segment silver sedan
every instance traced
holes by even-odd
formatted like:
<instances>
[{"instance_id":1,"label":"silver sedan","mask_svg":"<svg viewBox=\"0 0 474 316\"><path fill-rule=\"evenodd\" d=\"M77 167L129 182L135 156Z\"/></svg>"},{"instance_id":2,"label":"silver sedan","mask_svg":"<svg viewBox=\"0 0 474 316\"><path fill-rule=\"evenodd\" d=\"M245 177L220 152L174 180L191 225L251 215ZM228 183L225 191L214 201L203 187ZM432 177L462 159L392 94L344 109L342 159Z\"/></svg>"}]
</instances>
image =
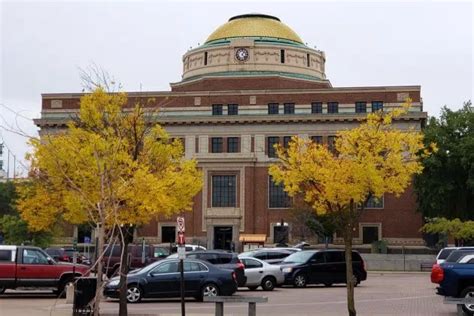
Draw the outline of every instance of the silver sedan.
<instances>
[{"instance_id":1,"label":"silver sedan","mask_svg":"<svg viewBox=\"0 0 474 316\"><path fill-rule=\"evenodd\" d=\"M271 291L278 285L283 284L284 280L284 275L280 269L280 266L272 265L265 262L256 258L243 256L238 256L244 265L245 269L245 275L247 279L245 286L252 290L256 290L260 285L264 291Z\"/></svg>"}]
</instances>

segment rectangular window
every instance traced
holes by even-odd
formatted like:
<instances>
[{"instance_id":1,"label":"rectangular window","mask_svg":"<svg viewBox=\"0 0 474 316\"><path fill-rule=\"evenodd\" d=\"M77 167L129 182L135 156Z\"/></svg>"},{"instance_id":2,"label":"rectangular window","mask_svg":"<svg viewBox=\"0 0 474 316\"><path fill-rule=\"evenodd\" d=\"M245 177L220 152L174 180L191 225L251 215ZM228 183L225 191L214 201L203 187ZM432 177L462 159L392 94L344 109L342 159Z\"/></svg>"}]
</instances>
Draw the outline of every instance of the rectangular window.
<instances>
[{"instance_id":1,"label":"rectangular window","mask_svg":"<svg viewBox=\"0 0 474 316\"><path fill-rule=\"evenodd\" d=\"M294 114L295 112L295 104L293 103L285 103L284 106L284 114Z\"/></svg>"},{"instance_id":2,"label":"rectangular window","mask_svg":"<svg viewBox=\"0 0 474 316\"><path fill-rule=\"evenodd\" d=\"M273 146L279 143L279 137L272 137L272 136L267 138L267 149L268 157L269 157L273 158L277 156L276 154L276 150Z\"/></svg>"},{"instance_id":3,"label":"rectangular window","mask_svg":"<svg viewBox=\"0 0 474 316\"><path fill-rule=\"evenodd\" d=\"M321 136L311 136L311 140L315 143L318 144L322 144L323 142L323 137Z\"/></svg>"},{"instance_id":4,"label":"rectangular window","mask_svg":"<svg viewBox=\"0 0 474 316\"><path fill-rule=\"evenodd\" d=\"M228 115L238 115L238 104L228 104Z\"/></svg>"},{"instance_id":5,"label":"rectangular window","mask_svg":"<svg viewBox=\"0 0 474 316\"><path fill-rule=\"evenodd\" d=\"M204 55L204 65L207 65L208 56L208 52L205 52Z\"/></svg>"},{"instance_id":6,"label":"rectangular window","mask_svg":"<svg viewBox=\"0 0 474 316\"><path fill-rule=\"evenodd\" d=\"M307 67L310 67L310 54L307 54Z\"/></svg>"},{"instance_id":7,"label":"rectangular window","mask_svg":"<svg viewBox=\"0 0 474 316\"><path fill-rule=\"evenodd\" d=\"M268 106L268 114L279 114L279 104L277 103L269 103Z\"/></svg>"},{"instance_id":8,"label":"rectangular window","mask_svg":"<svg viewBox=\"0 0 474 316\"><path fill-rule=\"evenodd\" d=\"M228 137L227 140L227 152L230 153L235 153L240 152L239 143L239 137Z\"/></svg>"},{"instance_id":9,"label":"rectangular window","mask_svg":"<svg viewBox=\"0 0 474 316\"><path fill-rule=\"evenodd\" d=\"M356 102L355 105L355 112L358 113L366 113L366 102Z\"/></svg>"},{"instance_id":10,"label":"rectangular window","mask_svg":"<svg viewBox=\"0 0 474 316\"><path fill-rule=\"evenodd\" d=\"M328 113L338 113L338 102L328 102Z\"/></svg>"},{"instance_id":11,"label":"rectangular window","mask_svg":"<svg viewBox=\"0 0 474 316\"><path fill-rule=\"evenodd\" d=\"M0 262L12 262L13 260L12 254L12 250L0 250Z\"/></svg>"},{"instance_id":12,"label":"rectangular window","mask_svg":"<svg viewBox=\"0 0 474 316\"><path fill-rule=\"evenodd\" d=\"M284 136L283 139L283 146L284 148L288 148L289 146L289 144L291 140L291 136Z\"/></svg>"},{"instance_id":13,"label":"rectangular window","mask_svg":"<svg viewBox=\"0 0 474 316\"><path fill-rule=\"evenodd\" d=\"M322 103L320 102L313 102L311 105L311 113L315 114L319 114L322 113Z\"/></svg>"},{"instance_id":14,"label":"rectangular window","mask_svg":"<svg viewBox=\"0 0 474 316\"><path fill-rule=\"evenodd\" d=\"M328 136L327 141L328 148L331 152L335 152L335 144L336 136Z\"/></svg>"},{"instance_id":15,"label":"rectangular window","mask_svg":"<svg viewBox=\"0 0 474 316\"><path fill-rule=\"evenodd\" d=\"M174 226L162 226L161 228L161 232L162 242L164 243L175 242L176 231L176 227Z\"/></svg>"},{"instance_id":16,"label":"rectangular window","mask_svg":"<svg viewBox=\"0 0 474 316\"><path fill-rule=\"evenodd\" d=\"M222 115L223 113L223 106L220 104L214 104L216 105L212 105L212 115Z\"/></svg>"},{"instance_id":17,"label":"rectangular window","mask_svg":"<svg viewBox=\"0 0 474 316\"><path fill-rule=\"evenodd\" d=\"M281 63L285 63L285 50L283 49L281 49L280 53L281 61L280 59Z\"/></svg>"},{"instance_id":18,"label":"rectangular window","mask_svg":"<svg viewBox=\"0 0 474 316\"><path fill-rule=\"evenodd\" d=\"M211 140L211 152L214 153L219 153L223 152L223 138L221 137L212 137Z\"/></svg>"},{"instance_id":19,"label":"rectangular window","mask_svg":"<svg viewBox=\"0 0 474 316\"><path fill-rule=\"evenodd\" d=\"M368 201L365 206L365 208L384 208L384 200L383 195L381 198L371 197Z\"/></svg>"},{"instance_id":20,"label":"rectangular window","mask_svg":"<svg viewBox=\"0 0 474 316\"><path fill-rule=\"evenodd\" d=\"M212 176L212 207L236 207L236 175L227 175L225 176Z\"/></svg>"},{"instance_id":21,"label":"rectangular window","mask_svg":"<svg viewBox=\"0 0 474 316\"><path fill-rule=\"evenodd\" d=\"M284 190L283 182L282 184L276 185L273 180L271 176L269 176L269 208L286 208L290 207L290 199L288 195Z\"/></svg>"},{"instance_id":22,"label":"rectangular window","mask_svg":"<svg viewBox=\"0 0 474 316\"><path fill-rule=\"evenodd\" d=\"M383 102L381 101L372 101L372 112L381 111L383 111Z\"/></svg>"}]
</instances>

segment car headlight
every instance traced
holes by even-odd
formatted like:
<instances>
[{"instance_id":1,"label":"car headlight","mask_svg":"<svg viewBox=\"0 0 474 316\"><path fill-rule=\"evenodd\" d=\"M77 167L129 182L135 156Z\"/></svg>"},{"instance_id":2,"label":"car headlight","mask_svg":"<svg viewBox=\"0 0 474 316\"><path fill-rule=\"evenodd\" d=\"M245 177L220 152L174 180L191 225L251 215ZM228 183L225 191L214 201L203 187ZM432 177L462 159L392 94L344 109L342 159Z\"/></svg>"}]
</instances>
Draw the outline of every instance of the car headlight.
<instances>
[{"instance_id":1,"label":"car headlight","mask_svg":"<svg viewBox=\"0 0 474 316\"><path fill-rule=\"evenodd\" d=\"M292 267L285 267L287 268L283 268L282 271L284 273L290 273L294 270L293 269Z\"/></svg>"},{"instance_id":2,"label":"car headlight","mask_svg":"<svg viewBox=\"0 0 474 316\"><path fill-rule=\"evenodd\" d=\"M118 285L120 281L121 280L113 280L111 281L106 285L111 286L118 286Z\"/></svg>"}]
</instances>

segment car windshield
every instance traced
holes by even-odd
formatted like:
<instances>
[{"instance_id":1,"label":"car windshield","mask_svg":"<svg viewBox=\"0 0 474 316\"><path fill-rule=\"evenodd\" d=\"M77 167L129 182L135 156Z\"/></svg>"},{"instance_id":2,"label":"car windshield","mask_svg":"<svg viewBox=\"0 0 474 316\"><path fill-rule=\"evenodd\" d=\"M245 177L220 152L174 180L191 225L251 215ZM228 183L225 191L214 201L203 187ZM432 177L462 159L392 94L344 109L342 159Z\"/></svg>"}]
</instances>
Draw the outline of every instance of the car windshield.
<instances>
[{"instance_id":1,"label":"car windshield","mask_svg":"<svg viewBox=\"0 0 474 316\"><path fill-rule=\"evenodd\" d=\"M465 256L466 255L470 254L474 254L474 250L467 250L463 251L457 250L458 251L454 251L447 257L445 262L449 263L453 263L457 262L460 258Z\"/></svg>"},{"instance_id":2,"label":"car windshield","mask_svg":"<svg viewBox=\"0 0 474 316\"><path fill-rule=\"evenodd\" d=\"M445 259L455 250L457 250L453 248L451 249L445 249L441 250L441 251L438 256L438 259Z\"/></svg>"},{"instance_id":3,"label":"car windshield","mask_svg":"<svg viewBox=\"0 0 474 316\"><path fill-rule=\"evenodd\" d=\"M314 255L314 252L300 251L302 252L297 252L292 254L285 258L282 262L283 264L288 263L304 263L308 261L308 259Z\"/></svg>"}]
</instances>

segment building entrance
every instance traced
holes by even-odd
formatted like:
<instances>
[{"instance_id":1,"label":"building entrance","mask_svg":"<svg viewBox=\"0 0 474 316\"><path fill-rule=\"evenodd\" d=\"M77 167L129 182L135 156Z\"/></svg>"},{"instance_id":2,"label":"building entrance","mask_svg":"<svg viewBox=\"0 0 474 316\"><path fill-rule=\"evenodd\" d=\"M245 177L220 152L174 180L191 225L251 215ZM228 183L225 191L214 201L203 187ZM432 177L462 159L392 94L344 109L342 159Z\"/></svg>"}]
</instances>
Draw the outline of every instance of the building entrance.
<instances>
[{"instance_id":1,"label":"building entrance","mask_svg":"<svg viewBox=\"0 0 474 316\"><path fill-rule=\"evenodd\" d=\"M217 226L219 227L214 227L214 249L232 250L231 249L232 237L232 226Z\"/></svg>"}]
</instances>

